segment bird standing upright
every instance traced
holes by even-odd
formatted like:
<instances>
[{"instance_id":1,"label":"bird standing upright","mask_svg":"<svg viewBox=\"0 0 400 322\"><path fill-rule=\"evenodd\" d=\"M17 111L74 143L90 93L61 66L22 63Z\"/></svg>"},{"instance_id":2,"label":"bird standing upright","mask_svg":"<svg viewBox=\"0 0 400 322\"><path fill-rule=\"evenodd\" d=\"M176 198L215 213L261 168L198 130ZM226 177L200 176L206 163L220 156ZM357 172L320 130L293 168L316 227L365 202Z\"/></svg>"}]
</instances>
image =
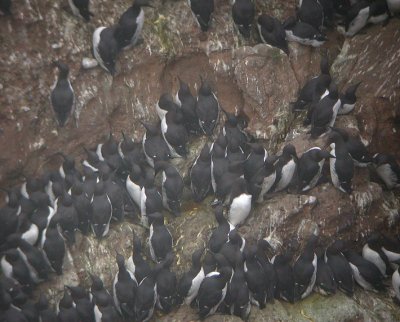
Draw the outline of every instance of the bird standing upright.
<instances>
[{"instance_id":1,"label":"bird standing upright","mask_svg":"<svg viewBox=\"0 0 400 322\"><path fill-rule=\"evenodd\" d=\"M69 74L69 66L61 62L58 61L54 63L58 67L59 73L58 78L52 88L50 98L53 110L55 114L56 120L59 126L62 127L67 123L69 116L74 112L75 98L74 91L68 78Z\"/></svg>"},{"instance_id":2,"label":"bird standing upright","mask_svg":"<svg viewBox=\"0 0 400 322\"><path fill-rule=\"evenodd\" d=\"M144 12L142 7L152 7L147 0L134 0L132 5L122 14L118 22L118 24L122 27L121 38L119 44L120 49L136 45L141 34L144 22L145 17Z\"/></svg>"}]
</instances>

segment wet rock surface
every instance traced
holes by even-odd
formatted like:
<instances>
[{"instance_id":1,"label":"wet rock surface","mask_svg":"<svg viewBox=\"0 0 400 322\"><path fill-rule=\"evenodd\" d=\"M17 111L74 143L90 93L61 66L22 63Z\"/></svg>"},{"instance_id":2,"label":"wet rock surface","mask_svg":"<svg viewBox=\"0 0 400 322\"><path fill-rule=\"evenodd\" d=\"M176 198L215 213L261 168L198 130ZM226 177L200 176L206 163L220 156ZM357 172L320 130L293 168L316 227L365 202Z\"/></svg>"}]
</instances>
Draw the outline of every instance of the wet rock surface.
<instances>
[{"instance_id":1,"label":"wet rock surface","mask_svg":"<svg viewBox=\"0 0 400 322\"><path fill-rule=\"evenodd\" d=\"M313 49L290 43L290 57L275 48L241 40L231 21L228 1L217 1L213 27L207 35L200 34L185 1L156 2L156 10L147 10L142 44L119 55L117 66L117 75L113 78L100 68L85 70L81 67L82 58L91 56L91 36L96 27L113 23L118 15L130 5L130 1L95 2L91 5L95 16L88 25L72 15L65 3L50 1L17 1L13 6L14 18L0 18L0 59L2 63L0 78L0 144L2 152L0 160L0 186L8 187L22 181L21 174L32 175L40 173L44 168L60 166L60 159L52 155L59 151L81 158L84 147L92 147L106 137L110 130L117 134L121 129L139 141L144 131L139 120L156 120L155 105L162 92L176 92L178 85L177 75L188 82L194 94L200 83L200 74L210 80L223 108L230 112L244 113L249 121L249 132L262 140L269 151L277 154L287 142L294 144L299 155L312 146L325 146L325 139L311 140L299 116L291 113L290 104L307 78L318 74L320 54L326 51L333 64L331 69L341 89L361 80L356 108L352 115L338 117L337 125L360 134L371 152L379 151L400 157L400 120L398 80L400 75L400 21L394 18L384 27L379 25L368 28L365 34L345 40L335 33L329 34L329 42L320 49ZM328 183L320 185L305 195L300 195L289 189L289 193L274 194L253 209L249 219L238 231L251 243L268 235L278 246L290 238L301 241L317 228L324 237L323 243L328 244L332 237L342 237L358 246L370 231L379 229L397 234L400 204L398 191L386 191L368 169L356 169L353 195L345 195ZM141 237L144 244L148 233L135 219L126 219L121 223L114 223L108 236L102 240L79 235L66 256L64 274L41 285L37 293L45 291L54 303L62 296L64 284L90 285L88 271L99 275L109 289L116 271L115 256L117 250L128 258L132 251L132 231ZM389 295L358 291L352 299L340 293L326 298L316 294L294 305L277 301L261 312L253 306L249 321L399 321L400 311L392 302ZM176 218L166 214L166 222L173 235L176 258L174 269L179 275L189 267L192 252L205 244L215 223L210 196L200 205L191 202L189 191L185 191L186 196L181 217ZM52 116L49 101L50 87L55 78L52 61L61 59L70 65L71 80L77 99L76 113L77 125L71 120L65 128L58 129ZM295 1L257 1L257 7L282 19L294 13ZM172 160L184 177L207 138L193 139L187 160ZM153 321L197 321L198 317L193 309L182 307L166 316L155 315ZM240 321L235 317L216 315L205 321Z\"/></svg>"}]
</instances>

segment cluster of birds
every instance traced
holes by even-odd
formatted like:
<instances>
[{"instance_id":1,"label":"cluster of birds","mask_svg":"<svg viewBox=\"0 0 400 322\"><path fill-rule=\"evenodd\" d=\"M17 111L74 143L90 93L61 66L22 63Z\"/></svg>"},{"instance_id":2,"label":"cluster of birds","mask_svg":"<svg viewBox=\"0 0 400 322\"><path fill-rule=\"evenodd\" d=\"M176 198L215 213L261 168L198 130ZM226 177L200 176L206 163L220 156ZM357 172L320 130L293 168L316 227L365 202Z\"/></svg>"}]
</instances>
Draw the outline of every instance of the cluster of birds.
<instances>
[{"instance_id":1,"label":"cluster of birds","mask_svg":"<svg viewBox=\"0 0 400 322\"><path fill-rule=\"evenodd\" d=\"M49 304L45 295L41 294L36 302L29 298L30 290L23 278L38 269L38 265L44 266L34 249L30 244L21 243L22 239L11 238L17 247L15 258L20 256L19 263L15 261L10 264L11 276L6 266L11 256L7 255L1 259L3 274L0 279L0 321L44 321L87 322L146 321L150 320L156 307L163 312L168 313L178 305L189 305L198 310L199 318L204 318L216 312L238 316L245 320L249 317L252 303L262 309L269 303L273 303L275 299L281 299L293 303L309 296L313 290L323 295L333 295L339 290L352 297L356 283L364 289L375 292L384 291L388 285L384 279L392 274L392 283L395 293L395 299L400 300L400 240L394 240L382 234L374 233L367 240L363 247L361 255L342 240L336 240L324 249L318 245L319 238L315 233L311 235L299 255L294 256L297 247L290 242L280 253L270 256L273 250L266 239L261 239L250 245L224 217L223 207L220 203L215 209L215 215L218 225L212 232L208 241L206 252L203 247L192 253L192 266L178 278L171 268L174 258L172 251L172 240L154 239L150 236L149 242L150 252L154 265L145 260L142 255L142 247L140 239L134 234L133 253L127 260L117 252L116 259L118 269L112 284L112 292L108 292L99 276L90 274L92 283L89 291L80 286L65 286L64 293L55 310ZM162 255L154 251L166 250ZM161 246L166 243L171 247ZM160 220L162 215L156 215Z\"/></svg>"},{"instance_id":2,"label":"cluster of birds","mask_svg":"<svg viewBox=\"0 0 400 322\"><path fill-rule=\"evenodd\" d=\"M117 321L121 318L130 321L148 321L156 307L165 312L182 303L195 306L202 318L219 311L247 318L252 303L262 308L276 297L292 302L305 298L315 289L324 294L333 294L337 288L352 296L355 282L367 290L384 290L383 278L391 274L396 297L400 301L400 247L399 242L382 235L371 235L364 246L362 256L350 249L341 241L336 241L323 251L317 251L317 236L312 235L300 255L293 262L294 250L290 247L270 259L267 255L272 250L265 239L250 246L236 229L247 220L255 203L260 203L272 193L281 192L294 185L301 194L314 188L323 178L324 161L329 158L331 180L334 186L345 193L351 193L354 167L372 164L388 190L400 187L400 168L393 156L380 153L371 155L360 138L334 126L337 115L350 113L355 108L358 83L351 86L341 96L329 72L327 57L321 57L321 74L306 82L293 106L294 111L308 110L304 125L311 125L310 135L313 139L328 133L329 151L314 146L298 157L294 145L287 144L280 155L273 156L245 130L246 118L224 111L208 81L203 79L196 98L191 94L190 86L180 79L177 95L162 94L156 106L159 122L142 123L146 130L141 142L136 142L123 133L119 143L110 132L109 138L94 149L85 149L87 156L82 162L82 171L78 170L73 157L58 153L64 159L58 171L47 171L37 178L27 178L21 187L7 190L6 205L0 209L0 251L2 275L0 285L0 321ZM104 238L109 232L111 220L121 221L127 215L139 208L141 225L149 228L148 248L154 267L142 258L140 240L134 235L134 253L127 261L118 253L116 257L118 270L113 283L112 295L106 290L99 276L91 275L92 283L90 292L78 286L67 286L55 313L42 294L37 303L28 298L37 284L48 279L52 273L62 274L67 245L74 243L76 229L86 235L91 230L97 238ZM287 41L297 41L305 45L318 46L324 42L323 25L330 25L335 14L344 16L346 34L352 36L368 23L379 23L400 10L400 2L396 0L379 1L340 1L304 0L299 3L297 17L290 17L283 25L276 19L264 14L257 18L260 39L289 53ZM172 235L164 223L163 208L179 217L186 181L196 202L201 202L212 192L214 196L215 215L218 225L211 233L206 250L200 249L192 254L192 268L178 279L171 269L174 260ZM121 50L137 44L144 21L143 7L152 7L147 0L137 0L121 16L114 26L97 28L93 35L94 56L103 68L114 75L116 57ZM50 97L59 127L65 126L74 109L75 97L69 78L69 67L61 62L56 62L59 74ZM219 122L221 111L225 116L225 123L210 146L207 142L190 168L188 181L184 180L176 167L169 163L170 158L187 158L190 137L203 134L212 137ZM255 15L254 4L249 0L236 0L232 7L233 19L243 37L249 37ZM203 32L208 30L214 8L214 0L192 0L188 3ZM69 0L72 13L89 20L91 15L88 0ZM9 0L0 2L0 10L9 14ZM161 190L155 184L157 173L161 173Z\"/></svg>"},{"instance_id":3,"label":"cluster of birds","mask_svg":"<svg viewBox=\"0 0 400 322\"><path fill-rule=\"evenodd\" d=\"M320 47L327 39L322 30L332 25L336 16L338 24L344 23L344 33L350 37L358 32L368 23L378 23L386 21L390 16L400 12L400 0L349 1L345 0L330 1L322 0L306 0L300 1L295 16L288 17L283 24L276 18L266 14L260 14L257 19L257 28L261 41L282 50L289 55L288 41L295 41L307 46ZM100 66L113 75L116 71L116 59L121 50L135 46L140 38L144 22L144 12L143 7L152 7L148 0L134 0L133 4L120 16L117 23L109 27L97 27L93 34L93 54ZM59 126L63 127L74 112L75 102L74 92L68 77L69 69L67 65L61 62L56 62L59 72L59 76L52 89L51 101L56 120ZM250 0L235 0L232 6L232 14L233 20L239 31L246 38L250 37L256 12L254 3ZM214 9L214 0L189 0L189 4L196 21L203 31L207 31L210 26ZM69 2L72 12L88 21L93 14L89 11L89 0L70 0ZM10 11L5 3L12 3L7 1L0 5L4 13Z\"/></svg>"},{"instance_id":4,"label":"cluster of birds","mask_svg":"<svg viewBox=\"0 0 400 322\"><path fill-rule=\"evenodd\" d=\"M279 48L289 55L288 41L297 42L304 45L318 47L322 45L327 39L323 29L334 25L336 19L339 28L347 36L353 36L370 23L375 24L387 22L389 17L400 12L400 0L338 0L334 1L326 0L300 0L296 12L296 16L292 16L286 19L283 24L276 18L264 13L259 15L256 20L258 32L261 41L275 47ZM140 35L144 21L144 12L141 8L146 6L151 7L147 0L135 0L133 4L120 18L117 24L109 28L101 27L97 28L93 35L93 54L101 66L113 75L115 74L115 64L117 56L121 49L135 45ZM256 14L255 3L251 0L234 0L232 6L232 17L235 25L243 37L250 38ZM209 31L212 21L212 16L215 8L214 0L188 0L189 6L197 23L203 32ZM84 5L83 12L87 12L88 1L73 0L69 2ZM74 12L78 12L77 8L70 4Z\"/></svg>"},{"instance_id":5,"label":"cluster of birds","mask_svg":"<svg viewBox=\"0 0 400 322\"><path fill-rule=\"evenodd\" d=\"M351 192L351 180L346 174L353 171L353 162L362 167L372 162L388 189L400 187L400 169L393 156L382 154L371 156L359 138L351 136L344 130L330 126L330 119L342 108L347 114L355 105L355 90L346 91L342 103L337 93L332 97L334 86L321 82L330 88L325 97L320 99L320 80L330 73L324 56L321 60L321 74L307 82L293 106L311 111L311 136L314 137L313 127L318 127L317 136L328 130L328 141L332 141L330 152L314 146L298 158L294 145L286 144L281 155L273 157L245 131L245 119L223 110L208 81L203 79L196 98L192 95L188 84L181 80L175 97L168 93L161 95L156 107L159 121L152 123L142 123L146 130L141 142L135 142L122 132L122 140L118 142L111 133L108 139L92 150L85 149L87 156L82 162L82 173L75 166L75 158L58 153L64 160L57 171L47 171L39 178L27 178L21 187L8 190L7 205L0 210L1 228L0 237L2 270L9 284L11 279L22 286L19 288L29 293L36 285L50 276L51 272L62 274L66 245L74 242L76 229L87 235L90 228L98 239L108 235L111 219L122 220L129 210L139 209L141 225L149 228L148 244L151 258L156 263L153 269L142 260L140 241L135 237L134 255L126 263L122 255L116 255L119 271L114 281L113 298L104 288L97 277L93 276L92 297L86 292L68 289L59 305L59 316L66 309L77 317L76 291L92 309L96 321L116 321L118 314L128 320L145 321L152 316L155 305L165 312L169 312L179 302L194 303L202 317L215 313L217 309L246 318L250 311L250 301L261 307L276 296L292 302L306 297L312 290L319 271L322 275L324 264L332 270L331 278L349 294L353 293L353 276L363 287L381 289L379 276L366 259L376 264L382 275L387 276L388 260L396 262L400 256L397 244L370 241L362 257L352 252L342 256L343 246L330 246L325 253L326 257L316 269L314 253L315 241L311 241L292 268L291 263L293 252L279 255L270 261L266 255L260 255L261 249L267 250L268 244L263 240L253 247L247 246L237 229L248 217L255 202L262 202L269 194L285 190L292 184L296 184L299 192L307 191L319 184L325 159L330 158L331 179L334 186L345 192ZM189 136L203 134L211 137L217 127L220 111L225 115L225 122L211 147L206 143L190 168L188 181L194 200L200 203L213 191L218 226L211 234L203 264L199 265L203 250L193 253L193 268L178 281L170 268L173 262L173 237L164 222L163 207L179 217L185 181L175 166L168 162L172 158L186 157ZM6 305L5 314L24 314L13 304L11 295L2 287ZM320 113L330 115L325 125L315 123ZM155 183L155 176L161 171L161 194ZM375 256L386 256L385 272ZM395 290L400 280L397 270L393 276ZM340 264L339 273L335 273L336 259ZM297 278L296 267L305 274ZM311 101L306 100L310 90ZM333 285L324 280L323 285ZM45 307L42 297L40 303Z\"/></svg>"},{"instance_id":6,"label":"cluster of birds","mask_svg":"<svg viewBox=\"0 0 400 322\"><path fill-rule=\"evenodd\" d=\"M290 16L282 23L274 17L264 14L260 15L257 20L258 29L260 38L263 42L280 49L289 55L288 42L297 42L303 45L317 47L323 45L327 39L324 31L329 28L337 24L338 30L346 36L351 37L358 33L368 24L373 24L386 23L390 17L400 12L400 1L394 0L375 0L371 1L361 0L340 1L320 0L300 0L296 12L296 16ZM254 6L250 0L240 0L235 3L241 4L241 8L246 6L249 9L252 5L254 10ZM248 28L251 28L251 23L254 18L254 11L253 15L248 17ZM244 36L250 33L242 33ZM234 19L237 24L234 14Z\"/></svg>"}]
</instances>

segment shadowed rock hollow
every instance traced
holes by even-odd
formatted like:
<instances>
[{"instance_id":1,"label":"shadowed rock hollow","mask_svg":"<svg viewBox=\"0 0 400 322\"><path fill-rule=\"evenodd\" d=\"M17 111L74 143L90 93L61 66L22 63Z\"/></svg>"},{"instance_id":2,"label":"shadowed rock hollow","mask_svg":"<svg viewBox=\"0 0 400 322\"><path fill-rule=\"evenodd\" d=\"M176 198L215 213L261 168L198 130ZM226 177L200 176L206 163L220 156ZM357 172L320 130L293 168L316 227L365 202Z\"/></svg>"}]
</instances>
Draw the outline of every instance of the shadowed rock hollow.
<instances>
[{"instance_id":1,"label":"shadowed rock hollow","mask_svg":"<svg viewBox=\"0 0 400 322\"><path fill-rule=\"evenodd\" d=\"M296 99L297 92L311 76L318 74L320 55L326 51L332 64L331 70L341 89L361 80L355 111L351 115L338 117L337 125L359 133L371 152L379 151L400 157L400 97L398 80L400 76L400 21L394 18L385 26L378 25L367 28L365 34L346 39L334 32L328 34L330 40L318 50L291 43L289 58L278 50L257 42L255 32L248 43L241 38L233 25L229 1L216 0L215 20L205 40L200 33L185 1L155 1L156 10L146 9L146 18L143 34L144 42L133 49L123 51L118 58L117 75L113 78L99 67L89 70L81 68L82 57L91 57L91 36L96 27L113 23L121 12L129 7L131 1L93 1L91 9L96 16L87 24L73 16L65 2L16 0L13 4L13 18L0 18L1 65L0 82L0 145L2 153L0 160L0 186L6 187L22 182L22 175L37 175L42 169L58 167L61 160L53 155L60 150L81 159L84 147L93 147L107 136L110 130L118 136L121 130L139 140L144 133L140 120L156 120L155 104L162 92L176 92L178 85L177 75L190 84L193 93L200 86L200 75L210 80L222 107L228 111L244 114L248 120L248 131L263 142L267 150L277 154L289 142L295 145L298 155L314 145L324 146L325 140L311 140L299 117L291 112L290 103ZM253 208L249 220L238 230L250 243L267 235L278 245L292 238L300 243L312 231L318 228L326 243L338 236L359 244L370 231L378 229L398 233L399 192L386 192L368 170L356 168L354 190L350 196L342 194L329 183L320 185L305 195L279 193ZM352 300L340 293L326 299L316 294L294 305L277 301L262 311L252 308L249 321L361 321L399 321L400 312L391 301L388 294L377 295L358 290ZM113 224L109 235L103 240L79 235L66 257L65 274L40 285L40 290L47 292L54 303L61 297L64 284L89 284L88 272L99 274L109 289L116 270L115 250L128 257L132 251L132 230L145 241L148 232L134 220L126 220L122 223ZM216 225L209 197L201 205L194 204L188 197L183 205L182 218L166 215L166 221L173 235L176 255L175 272L180 273L188 268L192 251L206 244L211 228ZM55 75L52 62L60 58L70 66L70 76L77 100L77 125L71 120L65 128L57 128L50 109L49 94ZM282 19L294 13L295 1L256 1L258 9ZM192 140L187 160L172 160L184 176L205 143L205 137ZM165 316L154 315L153 321L196 321L198 317L193 310L183 307ZM233 316L212 316L206 321L239 321Z\"/></svg>"}]
</instances>

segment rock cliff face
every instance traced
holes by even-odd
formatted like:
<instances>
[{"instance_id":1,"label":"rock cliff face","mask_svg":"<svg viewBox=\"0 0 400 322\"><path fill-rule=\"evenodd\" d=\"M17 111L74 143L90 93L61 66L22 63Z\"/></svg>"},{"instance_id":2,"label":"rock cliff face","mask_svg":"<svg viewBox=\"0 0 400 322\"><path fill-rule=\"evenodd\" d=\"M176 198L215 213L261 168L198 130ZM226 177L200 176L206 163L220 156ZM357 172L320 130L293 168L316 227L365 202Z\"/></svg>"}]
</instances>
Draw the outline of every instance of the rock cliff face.
<instances>
[{"instance_id":1,"label":"rock cliff face","mask_svg":"<svg viewBox=\"0 0 400 322\"><path fill-rule=\"evenodd\" d=\"M275 48L242 39L233 26L228 1L216 0L216 11L213 26L207 35L200 34L185 1L155 1L155 10L147 9L142 44L132 49L123 51L118 58L117 75L113 78L100 68L85 71L81 66L82 57L91 57L91 36L96 27L113 23L121 12L130 6L130 0L92 1L93 20L87 24L73 16L65 3L50 1L16 0L13 4L14 18L0 18L0 59L2 63L0 78L0 145L2 153L0 160L0 186L6 187L22 181L21 174L36 175L44 168L59 166L60 160L53 154L62 151L80 158L84 147L92 147L111 132L118 133L121 129L139 141L144 133L139 120L156 120L155 105L161 93L167 91L176 92L178 84L177 76L188 82L194 93L200 85L200 74L210 80L223 108L228 111L242 113L248 121L248 131L263 141L269 152L277 153L289 142L295 145L298 154L315 145L324 146L324 139L312 141L301 123L301 117L291 113L290 104L305 81L318 73L320 54L326 52L333 63L331 70L341 89L361 80L355 112L351 115L338 117L338 126L349 128L359 133L371 152L380 151L400 157L400 94L399 90L400 64L400 21L394 18L384 27L379 25L368 28L366 34L345 40L333 31L329 36L329 42L318 50L291 44L289 58ZM239 230L251 243L257 238L269 236L277 246L292 238L299 242L313 230L318 229L327 244L332 236L341 237L359 244L369 231L379 229L398 232L400 201L398 192L385 191L368 169L356 169L353 195L344 195L326 182L305 195L277 193L253 210L249 219ZM70 249L66 261L65 274L41 285L40 290L47 292L54 302L60 298L64 284L89 283L88 271L99 274L108 288L116 271L115 250L127 256L132 252L132 230L144 240L148 233L134 219L112 225L110 235L103 240L80 236ZM395 321L400 319L400 312L391 302L387 294L378 296L360 290L352 300L341 294L326 298L316 295L294 305L276 301L265 310L252 309L250 321L360 320L373 321L378 320ZM215 221L209 198L200 205L194 204L186 197L181 218L165 217L174 237L174 247L177 257L175 270L179 273L188 268L192 251L205 244ZM49 102L50 87L55 78L52 62L58 58L69 64L72 84L77 98L77 125L70 121L64 129L58 129L53 119ZM294 12L295 1L256 1L258 9L283 19ZM204 144L204 137L191 141L188 160L173 160L184 175ZM182 308L166 316L156 316L153 321L196 321L198 316L188 308ZM206 321L237 321L234 317L214 316Z\"/></svg>"}]
</instances>

